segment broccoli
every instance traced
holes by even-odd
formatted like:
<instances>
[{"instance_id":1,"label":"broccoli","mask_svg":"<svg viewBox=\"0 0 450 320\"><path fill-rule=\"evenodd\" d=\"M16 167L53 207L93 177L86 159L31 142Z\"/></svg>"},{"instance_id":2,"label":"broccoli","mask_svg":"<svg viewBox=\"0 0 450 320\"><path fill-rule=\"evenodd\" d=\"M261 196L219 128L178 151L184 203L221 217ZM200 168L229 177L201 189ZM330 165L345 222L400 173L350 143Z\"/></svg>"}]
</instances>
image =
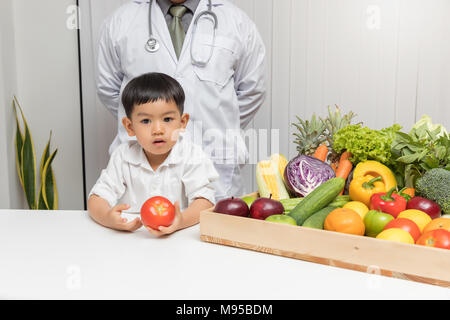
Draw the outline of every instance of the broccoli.
<instances>
[{"instance_id":1,"label":"broccoli","mask_svg":"<svg viewBox=\"0 0 450 320\"><path fill-rule=\"evenodd\" d=\"M420 178L416 181L416 191L419 195L431 200L435 202L440 206L444 213L449 214L450 212L450 171L442 168L436 168L428 171Z\"/></svg>"}]
</instances>

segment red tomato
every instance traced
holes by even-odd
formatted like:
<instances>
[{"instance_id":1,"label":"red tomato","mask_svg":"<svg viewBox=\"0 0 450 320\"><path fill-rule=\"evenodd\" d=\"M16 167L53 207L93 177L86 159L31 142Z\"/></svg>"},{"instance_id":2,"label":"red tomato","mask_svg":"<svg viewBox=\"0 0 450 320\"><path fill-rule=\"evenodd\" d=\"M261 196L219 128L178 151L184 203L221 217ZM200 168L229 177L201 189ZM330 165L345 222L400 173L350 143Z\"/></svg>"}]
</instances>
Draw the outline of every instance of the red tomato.
<instances>
[{"instance_id":1,"label":"red tomato","mask_svg":"<svg viewBox=\"0 0 450 320\"><path fill-rule=\"evenodd\" d=\"M173 204L167 199L160 196L156 196L149 199L142 205L141 210L141 219L144 225L156 230L161 226L167 227L171 225L174 219L175 215L175 208Z\"/></svg>"},{"instance_id":2,"label":"red tomato","mask_svg":"<svg viewBox=\"0 0 450 320\"><path fill-rule=\"evenodd\" d=\"M388 223L386 225L383 230L389 229L392 228L399 228L404 230L410 233L415 242L417 241L421 234L421 232L419 228L415 222L409 219L403 218L397 218L393 220L392 220Z\"/></svg>"},{"instance_id":3,"label":"red tomato","mask_svg":"<svg viewBox=\"0 0 450 320\"><path fill-rule=\"evenodd\" d=\"M442 229L436 229L424 233L417 241L416 244L446 249L450 249L450 232L446 230Z\"/></svg>"}]
</instances>

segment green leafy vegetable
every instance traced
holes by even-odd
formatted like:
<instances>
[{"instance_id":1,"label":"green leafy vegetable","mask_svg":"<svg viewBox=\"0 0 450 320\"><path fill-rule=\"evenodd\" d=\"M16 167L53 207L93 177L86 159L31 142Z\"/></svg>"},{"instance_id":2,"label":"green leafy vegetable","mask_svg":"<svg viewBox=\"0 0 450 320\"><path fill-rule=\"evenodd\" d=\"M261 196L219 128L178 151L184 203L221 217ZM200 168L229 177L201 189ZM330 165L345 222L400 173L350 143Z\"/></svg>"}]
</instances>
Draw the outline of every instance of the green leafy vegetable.
<instances>
[{"instance_id":1,"label":"green leafy vegetable","mask_svg":"<svg viewBox=\"0 0 450 320\"><path fill-rule=\"evenodd\" d=\"M343 128L334 135L334 148L338 153L347 150L352 154L351 161L354 164L368 160L374 160L389 165L393 164L394 162L392 158L391 145L396 133L401 129L401 125L395 124L393 126L380 130L376 130L360 126L362 125L350 125Z\"/></svg>"},{"instance_id":2,"label":"green leafy vegetable","mask_svg":"<svg viewBox=\"0 0 450 320\"><path fill-rule=\"evenodd\" d=\"M446 131L445 127L439 124L434 124L432 123L432 119L427 115L423 115L419 121L413 126L409 134L411 135L415 135L418 139L427 139L429 138L427 130L428 131L433 132L435 133L437 138L438 138L442 136L448 136L448 132Z\"/></svg>"},{"instance_id":3,"label":"green leafy vegetable","mask_svg":"<svg viewBox=\"0 0 450 320\"><path fill-rule=\"evenodd\" d=\"M442 168L450 170L450 138L445 128L440 125L431 124L431 119L427 116L423 116L413 127L408 134L401 132L396 132L394 140L391 147L395 162L393 168L400 186L414 187L417 179L423 176L426 172L435 168Z\"/></svg>"}]
</instances>

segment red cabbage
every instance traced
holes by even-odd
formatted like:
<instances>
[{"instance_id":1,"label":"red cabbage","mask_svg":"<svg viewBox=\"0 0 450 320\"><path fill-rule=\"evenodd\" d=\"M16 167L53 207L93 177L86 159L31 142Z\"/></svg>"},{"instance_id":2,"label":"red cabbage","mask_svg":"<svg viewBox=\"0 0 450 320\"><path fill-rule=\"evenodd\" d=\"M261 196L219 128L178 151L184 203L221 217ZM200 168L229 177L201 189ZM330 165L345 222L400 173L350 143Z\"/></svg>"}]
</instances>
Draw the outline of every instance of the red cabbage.
<instances>
[{"instance_id":1,"label":"red cabbage","mask_svg":"<svg viewBox=\"0 0 450 320\"><path fill-rule=\"evenodd\" d=\"M285 179L288 189L298 197L305 197L320 185L330 179L334 178L336 175L331 166L324 162L311 156L300 155L290 160L285 169L284 174Z\"/></svg>"}]
</instances>

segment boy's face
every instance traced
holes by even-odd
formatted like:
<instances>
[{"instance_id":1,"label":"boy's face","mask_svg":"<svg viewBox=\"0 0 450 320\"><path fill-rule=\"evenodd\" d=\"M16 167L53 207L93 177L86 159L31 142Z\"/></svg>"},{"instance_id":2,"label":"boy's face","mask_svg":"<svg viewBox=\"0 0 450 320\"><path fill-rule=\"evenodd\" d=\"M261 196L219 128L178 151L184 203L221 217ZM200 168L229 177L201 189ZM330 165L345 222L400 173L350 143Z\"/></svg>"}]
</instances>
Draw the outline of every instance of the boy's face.
<instances>
[{"instance_id":1,"label":"boy's face","mask_svg":"<svg viewBox=\"0 0 450 320\"><path fill-rule=\"evenodd\" d=\"M130 119L127 117L122 118L122 122L127 131L129 136L135 136L139 143L143 148L148 156L167 156L170 151L177 141L180 132L185 129L189 120L189 115L185 114L181 115L179 109L174 101L167 102L162 99L156 101L135 106Z\"/></svg>"}]
</instances>

